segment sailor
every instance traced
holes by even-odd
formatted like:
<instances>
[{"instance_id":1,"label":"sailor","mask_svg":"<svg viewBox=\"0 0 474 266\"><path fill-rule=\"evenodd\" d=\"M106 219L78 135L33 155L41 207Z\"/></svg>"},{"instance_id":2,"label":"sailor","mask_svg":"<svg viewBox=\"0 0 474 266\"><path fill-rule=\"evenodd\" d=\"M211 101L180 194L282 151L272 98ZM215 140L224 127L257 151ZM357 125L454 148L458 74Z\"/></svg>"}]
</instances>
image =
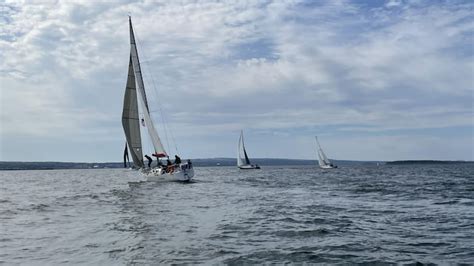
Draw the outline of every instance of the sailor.
<instances>
[{"instance_id":1,"label":"sailor","mask_svg":"<svg viewBox=\"0 0 474 266\"><path fill-rule=\"evenodd\" d=\"M181 164L181 158L177 155L175 155L175 164L177 165Z\"/></svg>"},{"instance_id":2,"label":"sailor","mask_svg":"<svg viewBox=\"0 0 474 266\"><path fill-rule=\"evenodd\" d=\"M153 159L147 155L143 156L148 159L148 166L150 169L151 166L151 162L152 164Z\"/></svg>"}]
</instances>

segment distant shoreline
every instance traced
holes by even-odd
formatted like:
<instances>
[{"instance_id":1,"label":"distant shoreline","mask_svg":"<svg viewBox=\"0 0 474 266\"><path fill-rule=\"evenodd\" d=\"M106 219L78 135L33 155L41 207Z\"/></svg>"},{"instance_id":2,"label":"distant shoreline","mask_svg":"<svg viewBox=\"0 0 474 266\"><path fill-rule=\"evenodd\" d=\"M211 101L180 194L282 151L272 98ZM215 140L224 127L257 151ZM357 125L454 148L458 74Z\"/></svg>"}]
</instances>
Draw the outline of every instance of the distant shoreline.
<instances>
[{"instance_id":1,"label":"distant shoreline","mask_svg":"<svg viewBox=\"0 0 474 266\"><path fill-rule=\"evenodd\" d=\"M92 163L60 162L18 162L0 161L0 171L13 170L50 170L73 169L93 169L116 168L124 168L123 163L119 162ZM457 161L435 160L412 160L386 161L360 161L338 160L333 160L334 163L340 166L363 165L402 165L425 164L449 164L474 163L471 161ZM306 166L317 165L317 160L297 159L260 158L251 159L251 162L263 166ZM208 158L206 159L192 159L193 164L197 167L211 167L232 166L236 165L236 158Z\"/></svg>"},{"instance_id":2,"label":"distant shoreline","mask_svg":"<svg viewBox=\"0 0 474 266\"><path fill-rule=\"evenodd\" d=\"M401 160L397 161L392 161L386 162L386 164L391 165L397 165L416 164L452 164L473 163L473 161L456 161L438 160Z\"/></svg>"}]
</instances>

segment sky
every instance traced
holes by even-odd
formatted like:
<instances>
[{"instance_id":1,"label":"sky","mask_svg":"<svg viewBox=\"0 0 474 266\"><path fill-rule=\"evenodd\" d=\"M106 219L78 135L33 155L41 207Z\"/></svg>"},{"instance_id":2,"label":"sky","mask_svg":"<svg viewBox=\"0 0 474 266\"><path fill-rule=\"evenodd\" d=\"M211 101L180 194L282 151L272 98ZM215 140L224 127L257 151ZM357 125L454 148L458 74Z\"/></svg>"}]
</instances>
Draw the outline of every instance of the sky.
<instances>
[{"instance_id":1,"label":"sky","mask_svg":"<svg viewBox=\"0 0 474 266\"><path fill-rule=\"evenodd\" d=\"M127 15L132 16L145 83L154 120L169 154L178 153L184 158L236 157L240 130L244 130L246 148L250 158L277 158L316 159L316 134L328 157L343 160L403 160L407 159L474 160L474 30L473 1L397 0L377 1L323 0L301 1L86 1L7 1L0 1L0 161L47 161L102 162L121 161L125 141L121 118L130 49ZM145 141L144 151L150 150L150 143Z\"/></svg>"}]
</instances>

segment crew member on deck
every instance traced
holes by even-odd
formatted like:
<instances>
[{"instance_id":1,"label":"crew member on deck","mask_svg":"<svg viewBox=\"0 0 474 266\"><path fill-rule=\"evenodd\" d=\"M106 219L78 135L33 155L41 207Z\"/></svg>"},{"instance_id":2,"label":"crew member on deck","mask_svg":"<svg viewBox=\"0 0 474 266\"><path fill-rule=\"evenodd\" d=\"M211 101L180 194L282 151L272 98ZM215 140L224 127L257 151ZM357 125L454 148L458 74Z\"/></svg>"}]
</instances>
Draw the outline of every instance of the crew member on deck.
<instances>
[{"instance_id":1,"label":"crew member on deck","mask_svg":"<svg viewBox=\"0 0 474 266\"><path fill-rule=\"evenodd\" d=\"M175 164L177 165L181 164L181 158L177 155L175 155Z\"/></svg>"},{"instance_id":2,"label":"crew member on deck","mask_svg":"<svg viewBox=\"0 0 474 266\"><path fill-rule=\"evenodd\" d=\"M151 166L151 162L152 164L153 159L147 155L143 156L148 159L148 166L150 169Z\"/></svg>"}]
</instances>

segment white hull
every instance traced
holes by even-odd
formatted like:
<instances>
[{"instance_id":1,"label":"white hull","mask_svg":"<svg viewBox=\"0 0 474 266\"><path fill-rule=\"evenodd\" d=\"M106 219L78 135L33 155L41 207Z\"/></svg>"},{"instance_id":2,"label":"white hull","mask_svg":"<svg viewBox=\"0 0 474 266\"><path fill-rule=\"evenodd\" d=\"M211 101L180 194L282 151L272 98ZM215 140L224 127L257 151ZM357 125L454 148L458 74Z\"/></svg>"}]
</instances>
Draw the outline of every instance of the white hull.
<instances>
[{"instance_id":1,"label":"white hull","mask_svg":"<svg viewBox=\"0 0 474 266\"><path fill-rule=\"evenodd\" d=\"M260 166L256 165L242 165L237 167L239 167L239 169L260 169Z\"/></svg>"},{"instance_id":2,"label":"white hull","mask_svg":"<svg viewBox=\"0 0 474 266\"><path fill-rule=\"evenodd\" d=\"M325 165L320 165L319 167L323 169L333 169L337 168L337 166Z\"/></svg>"},{"instance_id":3,"label":"white hull","mask_svg":"<svg viewBox=\"0 0 474 266\"><path fill-rule=\"evenodd\" d=\"M147 179L147 181L159 182L164 181L173 181L188 182L192 180L194 176L194 170L192 165L186 164L181 164L171 173L166 173L163 168L155 167L150 170L143 172Z\"/></svg>"}]
</instances>

